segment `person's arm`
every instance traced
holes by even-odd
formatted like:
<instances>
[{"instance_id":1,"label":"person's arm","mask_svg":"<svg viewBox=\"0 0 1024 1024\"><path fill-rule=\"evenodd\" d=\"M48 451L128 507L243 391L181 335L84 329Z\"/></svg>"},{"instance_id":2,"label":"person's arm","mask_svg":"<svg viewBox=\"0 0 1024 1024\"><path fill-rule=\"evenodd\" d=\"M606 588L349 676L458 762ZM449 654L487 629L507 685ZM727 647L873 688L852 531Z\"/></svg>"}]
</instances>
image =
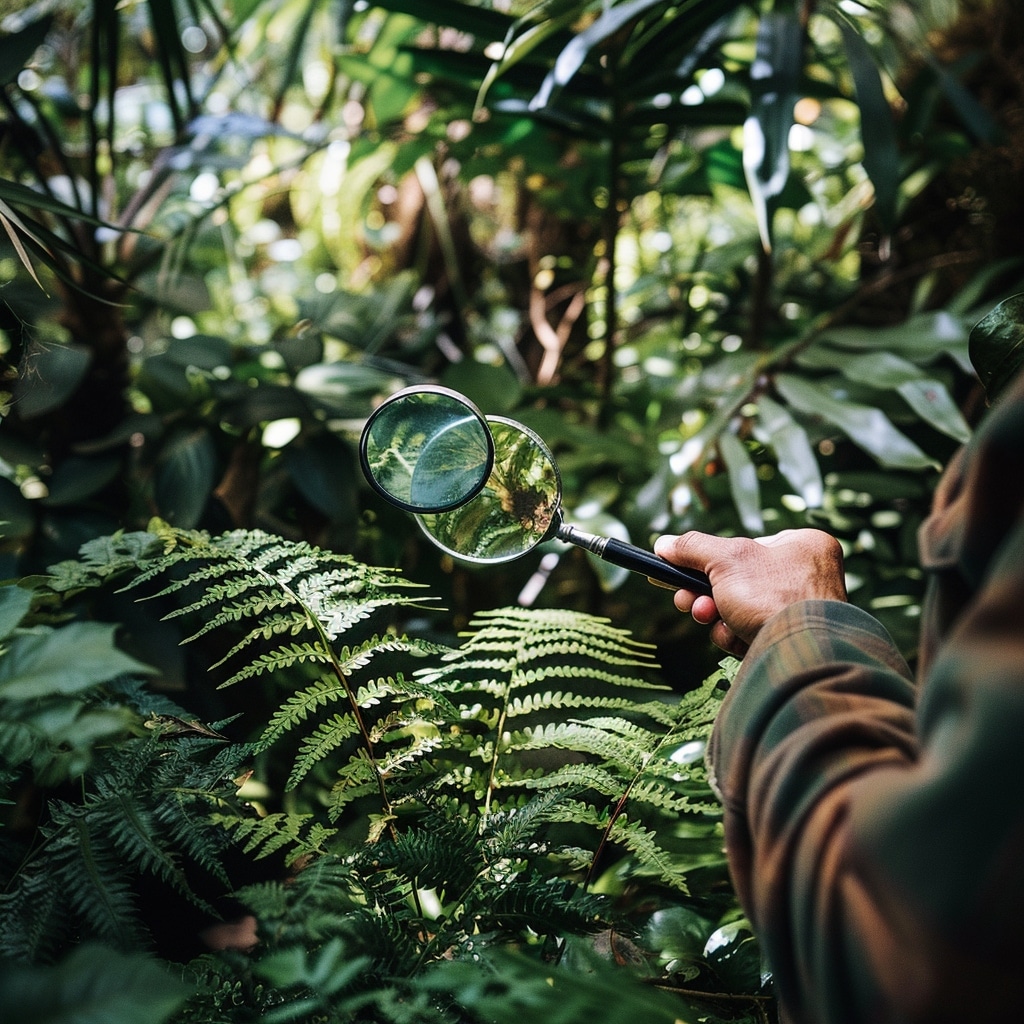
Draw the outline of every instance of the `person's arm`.
<instances>
[{"instance_id":1,"label":"person's arm","mask_svg":"<svg viewBox=\"0 0 1024 1024\"><path fill-rule=\"evenodd\" d=\"M707 756L724 803L727 846L737 891L770 961L783 1006L792 1020L821 1024L1006 1019L1024 1005L1018 921L1024 905L1024 628L1024 532L1022 527L1008 541L974 604L934 662L919 704L909 671L884 630L871 616L841 601L815 598L784 602L755 626L746 658L717 721ZM724 575L721 564L711 575L717 614L729 623L740 569ZM688 558L683 563L707 570L710 563Z\"/></svg>"}]
</instances>

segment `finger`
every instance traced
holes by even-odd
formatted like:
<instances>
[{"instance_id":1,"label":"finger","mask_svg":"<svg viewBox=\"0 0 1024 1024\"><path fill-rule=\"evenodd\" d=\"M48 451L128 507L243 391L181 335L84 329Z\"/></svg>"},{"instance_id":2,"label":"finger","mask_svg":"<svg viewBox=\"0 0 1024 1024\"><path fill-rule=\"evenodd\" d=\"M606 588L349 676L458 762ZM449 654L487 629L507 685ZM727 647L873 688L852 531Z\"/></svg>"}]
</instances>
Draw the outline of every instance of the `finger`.
<instances>
[{"instance_id":1,"label":"finger","mask_svg":"<svg viewBox=\"0 0 1024 1024\"><path fill-rule=\"evenodd\" d=\"M723 651L741 659L747 652L749 645L735 634L723 621L719 620L712 627L709 635L712 642Z\"/></svg>"},{"instance_id":2,"label":"finger","mask_svg":"<svg viewBox=\"0 0 1024 1024\"><path fill-rule=\"evenodd\" d=\"M719 617L718 609L714 599L709 596L700 596L691 602L691 613L695 621L704 625L708 625L716 621Z\"/></svg>"}]
</instances>

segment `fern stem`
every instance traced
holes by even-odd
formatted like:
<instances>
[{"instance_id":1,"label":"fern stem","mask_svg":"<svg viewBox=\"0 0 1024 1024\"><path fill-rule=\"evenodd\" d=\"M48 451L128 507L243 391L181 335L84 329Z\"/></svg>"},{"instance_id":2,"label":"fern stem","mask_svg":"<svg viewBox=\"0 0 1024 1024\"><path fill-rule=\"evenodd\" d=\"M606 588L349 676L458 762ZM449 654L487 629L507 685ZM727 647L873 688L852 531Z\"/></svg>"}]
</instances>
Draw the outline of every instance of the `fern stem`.
<instances>
[{"instance_id":1,"label":"fern stem","mask_svg":"<svg viewBox=\"0 0 1024 1024\"><path fill-rule=\"evenodd\" d=\"M360 735L362 746L373 771L381 802L382 813L390 839L395 839L397 834L393 822L393 809L382 772L375 756L373 742L351 683L339 661L330 638L319 617L311 613L305 602L283 581L259 566L255 566L256 571L273 585L281 588L302 610L311 626L317 634L329 660L332 671L344 690Z\"/></svg>"}]
</instances>

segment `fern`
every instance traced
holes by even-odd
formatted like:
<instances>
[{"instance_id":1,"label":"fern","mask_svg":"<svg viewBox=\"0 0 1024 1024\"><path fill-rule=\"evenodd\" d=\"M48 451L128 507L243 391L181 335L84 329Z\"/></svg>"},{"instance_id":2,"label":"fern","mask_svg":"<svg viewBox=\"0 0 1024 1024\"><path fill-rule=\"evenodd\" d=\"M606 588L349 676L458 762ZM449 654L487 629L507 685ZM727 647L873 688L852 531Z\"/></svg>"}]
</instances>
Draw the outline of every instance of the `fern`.
<instances>
[{"instance_id":1,"label":"fern","mask_svg":"<svg viewBox=\"0 0 1024 1024\"><path fill-rule=\"evenodd\" d=\"M0 898L3 926L0 947L8 956L27 961L51 957L60 941L44 949L39 934L38 920L63 922L57 931L62 935L75 931L125 951L149 945L136 900L134 880L146 875L157 878L190 902L213 913L184 870L185 864L205 870L222 891L231 885L220 862L228 840L206 817L214 806L234 803L236 787L230 779L248 752L245 747L230 747L207 738L178 736L168 739L157 732L108 749L92 773L81 803L51 799L48 821L39 828L41 843L27 853Z\"/></svg>"},{"instance_id":2,"label":"fern","mask_svg":"<svg viewBox=\"0 0 1024 1024\"><path fill-rule=\"evenodd\" d=\"M284 863L290 866L300 859L318 857L327 853L329 840L335 835L337 830L328 828L317 822L312 814L277 813L262 818L233 816L220 813L210 815L210 821L227 829L236 841L243 842L243 852L255 855L256 859L264 858L283 850L288 850Z\"/></svg>"},{"instance_id":3,"label":"fern","mask_svg":"<svg viewBox=\"0 0 1024 1024\"><path fill-rule=\"evenodd\" d=\"M136 881L151 877L179 896L205 907L193 884L202 873L230 892L221 863L228 844L249 860L283 863L290 875L236 892L258 919L259 947L201 958L193 968L200 995L187 1006L182 1022L248 1020L468 1021L458 1003L424 998L424 971L453 960L472 961L508 944L556 957L570 936L621 934L613 902L590 885L610 862L685 893L692 867L721 862L717 815L698 756L728 674L725 670L689 694L677 695L658 682L652 650L607 621L578 613L505 609L478 614L455 650L398 633L392 620L404 609L425 606L398 574L265 534L234 532L215 538L154 523L150 531L87 547L80 563L61 563L32 599L53 616L68 597L118 581L122 591L159 605L190 643L217 646L213 667L221 688L271 701L252 745L231 744L232 720L206 726L181 709L139 700L113 679L89 683L74 714L132 711L116 742L94 752L77 799L53 800L34 847L18 851L0 831L0 861L9 885L0 899L0 951L25 962L53 959L73 936L94 937L120 948L144 946L149 940L137 902ZM270 784L253 807L244 804L234 780L250 760ZM13 620L26 603L18 595L8 609Z\"/></svg>"},{"instance_id":4,"label":"fern","mask_svg":"<svg viewBox=\"0 0 1024 1024\"><path fill-rule=\"evenodd\" d=\"M523 804L526 791L573 789L607 801L604 812L573 800L559 803L561 825L586 825L598 831L591 875L605 847L614 846L673 886L685 890L685 869L643 821L667 825L683 815L705 816L718 810L698 764L684 770L672 758L684 744L702 742L717 710L724 670L681 699L651 680L654 667L651 651L606 621L576 613L501 609L480 614L462 646L436 666L419 671L416 678L459 706L459 715L449 723L441 749L432 752L436 790L447 793L469 810L478 808L485 824L489 815ZM538 773L529 771L530 759L551 750L563 751L565 760ZM662 694L663 700L637 699L652 691ZM563 712L570 709L578 714L567 720Z\"/></svg>"}]
</instances>

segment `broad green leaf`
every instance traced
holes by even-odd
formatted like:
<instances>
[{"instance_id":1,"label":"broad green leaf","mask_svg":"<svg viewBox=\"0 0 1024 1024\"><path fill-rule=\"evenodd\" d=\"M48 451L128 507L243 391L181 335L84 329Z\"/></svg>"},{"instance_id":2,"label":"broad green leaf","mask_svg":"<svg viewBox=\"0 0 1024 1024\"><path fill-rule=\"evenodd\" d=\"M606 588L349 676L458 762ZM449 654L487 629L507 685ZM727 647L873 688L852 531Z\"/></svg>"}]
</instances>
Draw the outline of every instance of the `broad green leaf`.
<instances>
[{"instance_id":1,"label":"broad green leaf","mask_svg":"<svg viewBox=\"0 0 1024 1024\"><path fill-rule=\"evenodd\" d=\"M730 432L725 432L718 439L718 447L728 473L731 493L744 528L750 532L759 534L765 532L760 503L760 490L755 466L744 444Z\"/></svg>"},{"instance_id":2,"label":"broad green leaf","mask_svg":"<svg viewBox=\"0 0 1024 1024\"><path fill-rule=\"evenodd\" d=\"M356 516L355 497L357 490L356 458L348 443L330 434L320 434L310 438L301 437L285 447L283 455L290 474L298 490L312 506L335 522L352 522Z\"/></svg>"},{"instance_id":3,"label":"broad green leaf","mask_svg":"<svg viewBox=\"0 0 1024 1024\"><path fill-rule=\"evenodd\" d=\"M508 414L516 407L522 395L522 385L507 365L496 366L470 359L464 359L446 369L441 383L465 395L488 414Z\"/></svg>"},{"instance_id":4,"label":"broad green leaf","mask_svg":"<svg viewBox=\"0 0 1024 1024\"><path fill-rule=\"evenodd\" d=\"M87 346L78 343L56 344L33 342L23 362L23 369L13 387L13 395L22 419L30 419L50 412L64 404L81 384L92 361L92 355Z\"/></svg>"},{"instance_id":5,"label":"broad green leaf","mask_svg":"<svg viewBox=\"0 0 1024 1024\"><path fill-rule=\"evenodd\" d=\"M803 67L803 29L798 11L791 9L763 14L758 32L757 51L751 70L752 109L744 125L744 168L764 250L771 252L771 223L776 203L786 186L789 175L789 135Z\"/></svg>"},{"instance_id":6,"label":"broad green leaf","mask_svg":"<svg viewBox=\"0 0 1024 1024\"><path fill-rule=\"evenodd\" d=\"M824 488L819 465L805 428L798 424L784 407L767 396L758 398L758 424L755 435L775 452L779 470L810 509L822 506Z\"/></svg>"},{"instance_id":7,"label":"broad green leaf","mask_svg":"<svg viewBox=\"0 0 1024 1024\"><path fill-rule=\"evenodd\" d=\"M216 480L217 456L213 440L208 430L201 427L191 430L182 428L170 436L164 446L157 461L155 472L154 498L161 517L179 528L192 529L198 524Z\"/></svg>"},{"instance_id":8,"label":"broad green leaf","mask_svg":"<svg viewBox=\"0 0 1024 1024\"><path fill-rule=\"evenodd\" d=\"M22 1024L161 1024L171 1017L189 994L190 988L159 962L140 953L125 954L92 942L75 948L58 966L28 966L14 962L0 964L0 1000L5 1020Z\"/></svg>"},{"instance_id":9,"label":"broad green leaf","mask_svg":"<svg viewBox=\"0 0 1024 1024\"><path fill-rule=\"evenodd\" d=\"M22 634L13 639L6 654L0 657L0 698L27 700L58 694L71 694L90 688L124 673L149 674L154 670L119 650L112 640L116 626L90 622L73 622L58 628Z\"/></svg>"},{"instance_id":10,"label":"broad green leaf","mask_svg":"<svg viewBox=\"0 0 1024 1024\"><path fill-rule=\"evenodd\" d=\"M860 113L860 130L864 150L863 165L872 183L875 193L875 209L883 229L888 232L894 228L899 190L899 154L893 113L884 92L879 69L865 40L844 18L838 18L853 79Z\"/></svg>"},{"instance_id":11,"label":"broad green leaf","mask_svg":"<svg viewBox=\"0 0 1024 1024\"><path fill-rule=\"evenodd\" d=\"M294 385L297 390L308 396L334 415L356 417L367 416L371 410L371 402L374 395L393 390L405 383L395 375L360 363L338 362L316 364L306 367L295 376Z\"/></svg>"},{"instance_id":12,"label":"broad green leaf","mask_svg":"<svg viewBox=\"0 0 1024 1024\"><path fill-rule=\"evenodd\" d=\"M18 586L8 585L0 589L0 640L6 639L19 624L27 613L31 605L32 596L30 591Z\"/></svg>"},{"instance_id":13,"label":"broad green leaf","mask_svg":"<svg viewBox=\"0 0 1024 1024\"><path fill-rule=\"evenodd\" d=\"M774 381L779 394L796 410L834 424L854 442L884 465L901 468L936 468L936 462L928 456L909 438L900 431L895 426L881 410L847 401L832 392L793 375L782 374Z\"/></svg>"},{"instance_id":14,"label":"broad green leaf","mask_svg":"<svg viewBox=\"0 0 1024 1024\"><path fill-rule=\"evenodd\" d=\"M872 352L883 351L895 353L917 363L926 364L946 355L958 359L961 352L966 356L968 343L968 331L962 321L945 310L935 310L916 315L900 324L878 328L854 327L830 328L822 334L822 341L840 348Z\"/></svg>"},{"instance_id":15,"label":"broad green leaf","mask_svg":"<svg viewBox=\"0 0 1024 1024\"><path fill-rule=\"evenodd\" d=\"M19 30L0 38L0 86L6 87L14 81L45 39L53 20L52 12L43 13L46 8L37 8L39 15Z\"/></svg>"},{"instance_id":16,"label":"broad green leaf","mask_svg":"<svg viewBox=\"0 0 1024 1024\"><path fill-rule=\"evenodd\" d=\"M95 494L117 477L122 467L122 460L116 456L85 457L71 456L56 466L48 484L48 495L42 499L42 504L49 506L65 505L75 503Z\"/></svg>"},{"instance_id":17,"label":"broad green leaf","mask_svg":"<svg viewBox=\"0 0 1024 1024\"><path fill-rule=\"evenodd\" d=\"M890 352L881 351L870 354L853 355L846 352L819 349L813 355L807 350L808 361L801 360L803 365L815 365L836 369L850 380L884 390L895 390L920 417L936 429L961 442L967 441L971 432L958 407L942 382L928 375L911 362Z\"/></svg>"},{"instance_id":18,"label":"broad green leaf","mask_svg":"<svg viewBox=\"0 0 1024 1024\"><path fill-rule=\"evenodd\" d=\"M993 401L1015 375L1024 361L1024 293L1019 293L1003 301L974 326L969 337L969 352L971 361L985 390L989 403Z\"/></svg>"}]
</instances>

